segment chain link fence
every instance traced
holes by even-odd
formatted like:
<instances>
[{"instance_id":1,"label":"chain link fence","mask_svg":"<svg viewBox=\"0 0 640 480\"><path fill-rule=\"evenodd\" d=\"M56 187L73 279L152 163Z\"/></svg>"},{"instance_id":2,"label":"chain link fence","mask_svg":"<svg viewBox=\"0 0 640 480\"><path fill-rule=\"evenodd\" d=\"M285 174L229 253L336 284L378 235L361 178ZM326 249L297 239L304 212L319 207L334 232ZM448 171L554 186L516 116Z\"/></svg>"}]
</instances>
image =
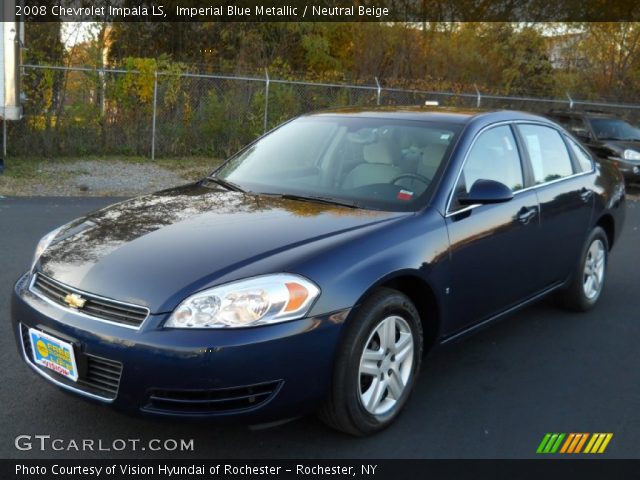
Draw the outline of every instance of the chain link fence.
<instances>
[{"instance_id":1,"label":"chain link fence","mask_svg":"<svg viewBox=\"0 0 640 480\"><path fill-rule=\"evenodd\" d=\"M440 105L473 108L524 110L543 114L553 109L595 109L615 114L636 123L640 120L640 105L624 103L574 100L569 93L565 98L553 98L484 94L474 87L470 91L454 92L412 90L382 86L376 78L373 85L330 84L270 78L267 71L263 77L190 74L24 65L22 69L22 83L25 96L25 115L21 121L8 123L7 154L14 156L44 156L131 155L155 158L198 155L224 158L283 121L306 112L336 107L363 106L423 105L427 102L436 102Z\"/></svg>"}]
</instances>

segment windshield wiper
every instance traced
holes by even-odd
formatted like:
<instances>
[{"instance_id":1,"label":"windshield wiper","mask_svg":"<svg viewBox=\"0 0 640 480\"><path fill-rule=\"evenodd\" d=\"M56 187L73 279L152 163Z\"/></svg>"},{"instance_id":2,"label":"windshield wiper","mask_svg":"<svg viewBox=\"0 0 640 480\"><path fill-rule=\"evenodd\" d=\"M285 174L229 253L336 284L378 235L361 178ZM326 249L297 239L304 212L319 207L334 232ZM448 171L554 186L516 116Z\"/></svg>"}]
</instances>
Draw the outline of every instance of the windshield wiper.
<instances>
[{"instance_id":1,"label":"windshield wiper","mask_svg":"<svg viewBox=\"0 0 640 480\"><path fill-rule=\"evenodd\" d=\"M208 180L218 184L226 188L231 191L241 192L246 193L241 187L233 183L218 177L214 176L210 176L206 178Z\"/></svg>"},{"instance_id":2,"label":"windshield wiper","mask_svg":"<svg viewBox=\"0 0 640 480\"><path fill-rule=\"evenodd\" d=\"M350 202L338 200L330 197L318 196L309 196L293 194L279 194L261 193L261 195L276 196L285 199L298 201L320 203L325 204L334 205L357 209L363 208L358 204L354 202Z\"/></svg>"}]
</instances>

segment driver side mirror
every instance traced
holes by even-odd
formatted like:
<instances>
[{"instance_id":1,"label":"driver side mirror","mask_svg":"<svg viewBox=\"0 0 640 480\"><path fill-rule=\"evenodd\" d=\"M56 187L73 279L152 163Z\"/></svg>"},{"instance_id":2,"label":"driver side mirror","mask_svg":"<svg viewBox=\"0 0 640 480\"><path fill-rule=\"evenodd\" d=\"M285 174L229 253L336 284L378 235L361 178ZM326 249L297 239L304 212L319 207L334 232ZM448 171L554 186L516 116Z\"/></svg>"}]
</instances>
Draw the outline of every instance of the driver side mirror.
<instances>
[{"instance_id":1,"label":"driver side mirror","mask_svg":"<svg viewBox=\"0 0 640 480\"><path fill-rule=\"evenodd\" d=\"M463 194L458 197L458 201L461 205L488 204L493 204L506 202L513 199L513 191L508 187L502 183L492 180L480 179L475 181L468 194Z\"/></svg>"}]
</instances>

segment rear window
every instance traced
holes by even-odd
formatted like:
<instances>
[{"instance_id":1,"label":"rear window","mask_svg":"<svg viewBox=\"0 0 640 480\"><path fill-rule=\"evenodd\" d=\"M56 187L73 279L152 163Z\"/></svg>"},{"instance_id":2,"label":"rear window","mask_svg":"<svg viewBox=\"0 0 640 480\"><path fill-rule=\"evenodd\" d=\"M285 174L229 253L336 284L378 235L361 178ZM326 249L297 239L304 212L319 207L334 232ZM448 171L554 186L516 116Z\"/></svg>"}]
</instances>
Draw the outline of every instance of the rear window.
<instances>
[{"instance_id":1,"label":"rear window","mask_svg":"<svg viewBox=\"0 0 640 480\"><path fill-rule=\"evenodd\" d=\"M559 115L552 118L564 126L570 131L576 135L584 137L589 135L589 131L587 126L583 118L576 116L561 116Z\"/></svg>"}]
</instances>

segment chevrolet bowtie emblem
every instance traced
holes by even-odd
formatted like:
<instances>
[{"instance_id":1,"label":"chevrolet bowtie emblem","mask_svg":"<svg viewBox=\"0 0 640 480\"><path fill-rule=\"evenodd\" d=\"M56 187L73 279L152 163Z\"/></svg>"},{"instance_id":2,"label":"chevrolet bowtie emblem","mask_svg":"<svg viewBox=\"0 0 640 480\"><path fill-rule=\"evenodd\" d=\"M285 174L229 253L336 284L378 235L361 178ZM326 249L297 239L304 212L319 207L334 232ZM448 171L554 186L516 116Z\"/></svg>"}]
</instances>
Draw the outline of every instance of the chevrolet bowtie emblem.
<instances>
[{"instance_id":1,"label":"chevrolet bowtie emblem","mask_svg":"<svg viewBox=\"0 0 640 480\"><path fill-rule=\"evenodd\" d=\"M67 294L64 299L65 303L67 303L70 307L78 309L84 307L86 300L80 296L74 293L70 293L72 294Z\"/></svg>"}]
</instances>

